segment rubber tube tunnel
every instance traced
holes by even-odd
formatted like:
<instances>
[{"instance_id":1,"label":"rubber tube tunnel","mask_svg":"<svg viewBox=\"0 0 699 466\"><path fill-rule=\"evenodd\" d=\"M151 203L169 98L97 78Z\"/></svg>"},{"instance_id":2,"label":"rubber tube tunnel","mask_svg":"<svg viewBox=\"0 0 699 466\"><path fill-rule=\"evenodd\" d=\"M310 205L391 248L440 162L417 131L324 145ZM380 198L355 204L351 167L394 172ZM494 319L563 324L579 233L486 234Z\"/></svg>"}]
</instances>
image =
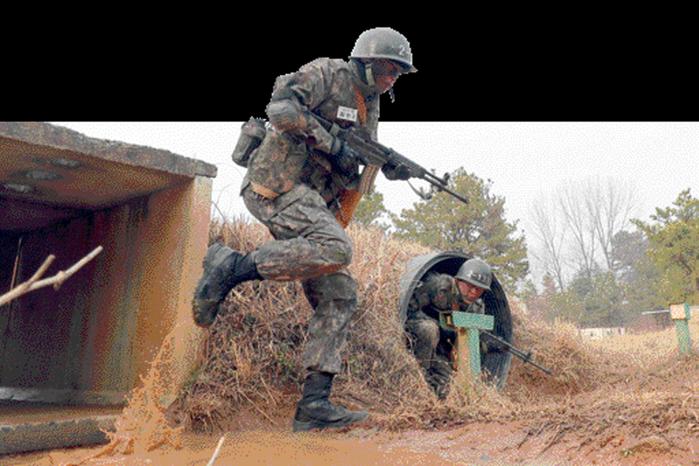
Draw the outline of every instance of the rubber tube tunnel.
<instances>
[{"instance_id":1,"label":"rubber tube tunnel","mask_svg":"<svg viewBox=\"0 0 699 466\"><path fill-rule=\"evenodd\" d=\"M191 318L191 296L200 274L207 244L211 207L211 185L217 167L163 150L88 137L60 126L33 122L0 122L0 295L31 277L50 253L57 257L43 279L68 268L99 245L105 250L56 290L49 286L31 292L0 307L0 453L54 447L57 439L32 443L32 430L22 431L22 420L55 422L49 430L56 434L62 424L86 413L114 413L146 372L167 334L176 330L179 343L171 356L180 361L184 374L173 374L172 397L194 357L191 353L202 334Z\"/></svg>"},{"instance_id":2,"label":"rubber tube tunnel","mask_svg":"<svg viewBox=\"0 0 699 466\"><path fill-rule=\"evenodd\" d=\"M446 252L435 252L415 257L409 261L401 278L399 286L399 315L400 321L404 326L407 316L407 312L410 299L415 290L425 276L432 272L455 275L461 265L471 257L460 251L448 251ZM494 272L490 291L486 291L482 297L485 304L485 313L494 316L494 328L493 333L512 344L513 333L511 312L506 295ZM512 355L506 352L491 352L481 355L481 363L484 374L495 383L499 389L504 388L510 368Z\"/></svg>"}]
</instances>

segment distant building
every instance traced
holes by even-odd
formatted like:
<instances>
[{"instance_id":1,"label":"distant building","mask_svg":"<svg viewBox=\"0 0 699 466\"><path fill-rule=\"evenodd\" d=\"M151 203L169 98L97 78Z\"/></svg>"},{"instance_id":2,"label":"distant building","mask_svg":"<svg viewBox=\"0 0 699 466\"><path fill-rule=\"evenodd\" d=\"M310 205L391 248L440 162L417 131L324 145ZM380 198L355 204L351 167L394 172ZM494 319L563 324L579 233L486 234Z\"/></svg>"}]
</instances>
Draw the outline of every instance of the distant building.
<instances>
[{"instance_id":1,"label":"distant building","mask_svg":"<svg viewBox=\"0 0 699 466\"><path fill-rule=\"evenodd\" d=\"M633 332L644 332L659 331L668 328L672 326L669 309L646 311L638 315L637 318L628 323L627 328Z\"/></svg>"},{"instance_id":2,"label":"distant building","mask_svg":"<svg viewBox=\"0 0 699 466\"><path fill-rule=\"evenodd\" d=\"M602 327L598 328L583 328L579 329L579 334L583 337L591 339L599 339L611 336L622 335L626 334L626 329L623 327Z\"/></svg>"}]
</instances>

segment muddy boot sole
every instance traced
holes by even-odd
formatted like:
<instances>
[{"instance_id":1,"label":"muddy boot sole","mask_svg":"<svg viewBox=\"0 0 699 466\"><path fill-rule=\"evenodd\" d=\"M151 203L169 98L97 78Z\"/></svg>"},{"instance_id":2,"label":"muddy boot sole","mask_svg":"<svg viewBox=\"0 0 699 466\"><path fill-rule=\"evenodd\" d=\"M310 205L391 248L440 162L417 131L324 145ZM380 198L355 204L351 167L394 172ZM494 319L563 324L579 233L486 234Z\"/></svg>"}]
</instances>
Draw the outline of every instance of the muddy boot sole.
<instances>
[{"instance_id":1,"label":"muddy boot sole","mask_svg":"<svg viewBox=\"0 0 699 466\"><path fill-rule=\"evenodd\" d=\"M208 248L207 253L203 261L204 272L197 285L192 302L193 317L196 324L201 327L205 328L211 326L217 316L220 304L225 299L225 295L221 300L207 298L209 286L210 276L215 267L217 267L222 260L220 257L217 261L217 256L222 249L227 247L219 242L213 244Z\"/></svg>"},{"instance_id":2,"label":"muddy boot sole","mask_svg":"<svg viewBox=\"0 0 699 466\"><path fill-rule=\"evenodd\" d=\"M340 428L362 421L368 417L368 412L361 411L359 412L355 412L341 419L334 421L326 421L311 419L313 420L305 421L293 420L293 432L303 432L315 429Z\"/></svg>"}]
</instances>

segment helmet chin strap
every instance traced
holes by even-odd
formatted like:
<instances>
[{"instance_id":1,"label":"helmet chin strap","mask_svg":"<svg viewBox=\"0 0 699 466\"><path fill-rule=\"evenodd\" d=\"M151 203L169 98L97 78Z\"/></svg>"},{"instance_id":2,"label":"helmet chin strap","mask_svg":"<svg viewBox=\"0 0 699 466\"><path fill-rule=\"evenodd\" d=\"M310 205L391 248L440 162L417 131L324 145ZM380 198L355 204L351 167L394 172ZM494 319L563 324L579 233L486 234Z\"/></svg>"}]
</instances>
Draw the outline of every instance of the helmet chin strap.
<instances>
[{"instance_id":1,"label":"helmet chin strap","mask_svg":"<svg viewBox=\"0 0 699 466\"><path fill-rule=\"evenodd\" d=\"M370 61L364 64L364 72L367 84L369 86L374 89L376 89L376 83L374 78L373 65ZM392 87L388 92L391 103L395 103L395 95Z\"/></svg>"},{"instance_id":2,"label":"helmet chin strap","mask_svg":"<svg viewBox=\"0 0 699 466\"><path fill-rule=\"evenodd\" d=\"M367 84L371 87L375 87L376 84L374 78L373 74L372 63L370 62L365 64L365 74L367 82Z\"/></svg>"}]
</instances>

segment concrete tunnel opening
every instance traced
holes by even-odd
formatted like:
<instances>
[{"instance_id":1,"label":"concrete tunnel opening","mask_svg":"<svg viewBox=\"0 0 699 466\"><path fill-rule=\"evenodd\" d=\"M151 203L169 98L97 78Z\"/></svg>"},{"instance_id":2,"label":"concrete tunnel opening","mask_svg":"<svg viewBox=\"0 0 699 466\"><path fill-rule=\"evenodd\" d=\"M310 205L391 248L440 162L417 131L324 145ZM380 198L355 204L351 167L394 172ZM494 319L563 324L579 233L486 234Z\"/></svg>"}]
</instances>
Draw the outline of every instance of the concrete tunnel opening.
<instances>
[{"instance_id":1,"label":"concrete tunnel opening","mask_svg":"<svg viewBox=\"0 0 699 466\"><path fill-rule=\"evenodd\" d=\"M191 320L190 302L206 248L210 217L211 182L217 171L214 166L158 149L90 138L73 131L49 124L0 122L0 295L31 277L50 253L57 257L45 277L66 269L101 244L103 252L63 283L59 290L48 287L32 291L0 307L0 454L97 443L107 440L100 429L109 428L129 392L137 385L166 336L176 325L196 338L199 332ZM176 358L192 359L186 344Z\"/></svg>"}]
</instances>

